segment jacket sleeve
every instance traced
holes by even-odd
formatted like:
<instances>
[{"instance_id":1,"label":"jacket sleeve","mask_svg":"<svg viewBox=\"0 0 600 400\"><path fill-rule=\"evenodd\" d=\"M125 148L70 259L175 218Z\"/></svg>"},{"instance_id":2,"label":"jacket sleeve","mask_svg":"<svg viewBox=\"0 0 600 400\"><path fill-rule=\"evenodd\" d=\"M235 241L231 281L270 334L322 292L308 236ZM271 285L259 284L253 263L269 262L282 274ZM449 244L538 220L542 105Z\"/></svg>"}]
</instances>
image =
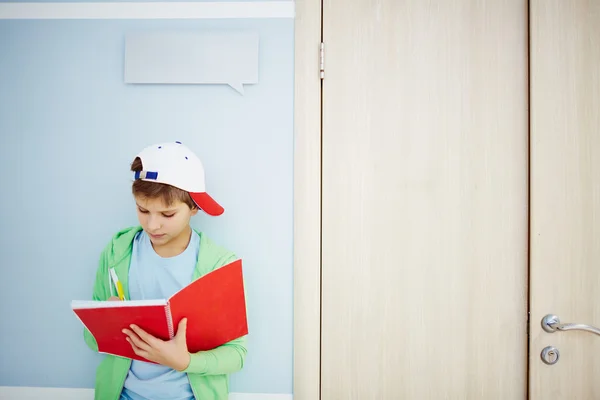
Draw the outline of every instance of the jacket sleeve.
<instances>
[{"instance_id":1,"label":"jacket sleeve","mask_svg":"<svg viewBox=\"0 0 600 400\"><path fill-rule=\"evenodd\" d=\"M207 375L216 375L229 374L241 370L244 364L247 352L247 336L243 336L211 350L192 353L190 359L190 364L183 372L194 374ZM236 256L232 253L228 253L215 264L217 268L235 260Z\"/></svg>"},{"instance_id":2,"label":"jacket sleeve","mask_svg":"<svg viewBox=\"0 0 600 400\"><path fill-rule=\"evenodd\" d=\"M97 301L98 300L106 300L109 296L107 298L106 289L106 285L108 277L108 274L106 262L106 248L101 254L96 274L93 290L92 299ZM88 329L84 327L83 333L84 335L84 339L89 348L94 351L98 352L98 347L97 343L95 339Z\"/></svg>"},{"instance_id":3,"label":"jacket sleeve","mask_svg":"<svg viewBox=\"0 0 600 400\"><path fill-rule=\"evenodd\" d=\"M216 348L212 350L199 352L191 354L190 363L187 368L182 372L204 375L219 375L232 373L241 370L243 367L247 351L246 346L247 337L243 336Z\"/></svg>"}]
</instances>

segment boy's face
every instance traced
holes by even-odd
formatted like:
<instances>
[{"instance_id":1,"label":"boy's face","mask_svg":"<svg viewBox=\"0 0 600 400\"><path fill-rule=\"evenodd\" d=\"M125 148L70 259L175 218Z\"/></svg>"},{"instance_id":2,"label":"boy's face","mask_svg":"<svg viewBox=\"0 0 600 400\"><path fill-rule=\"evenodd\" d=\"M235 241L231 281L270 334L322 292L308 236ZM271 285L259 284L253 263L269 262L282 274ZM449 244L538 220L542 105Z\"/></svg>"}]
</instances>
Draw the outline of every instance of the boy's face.
<instances>
[{"instance_id":1,"label":"boy's face","mask_svg":"<svg viewBox=\"0 0 600 400\"><path fill-rule=\"evenodd\" d=\"M138 218L141 225L149 236L152 243L159 246L167 244L173 240L178 238L183 234L187 234L190 220L190 218L198 212L198 209L191 209L184 203L179 201L174 203L169 206L165 205L161 198L154 199L137 196L135 198Z\"/></svg>"}]
</instances>

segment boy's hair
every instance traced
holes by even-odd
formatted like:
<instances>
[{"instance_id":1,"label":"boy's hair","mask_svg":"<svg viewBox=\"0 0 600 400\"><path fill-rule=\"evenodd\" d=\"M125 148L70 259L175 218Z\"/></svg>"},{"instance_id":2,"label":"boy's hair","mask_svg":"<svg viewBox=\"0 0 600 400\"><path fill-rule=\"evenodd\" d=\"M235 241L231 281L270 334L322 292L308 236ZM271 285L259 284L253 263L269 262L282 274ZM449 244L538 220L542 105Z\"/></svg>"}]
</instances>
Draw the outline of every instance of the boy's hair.
<instances>
[{"instance_id":1,"label":"boy's hair","mask_svg":"<svg viewBox=\"0 0 600 400\"><path fill-rule=\"evenodd\" d=\"M161 198L168 207L178 200L186 204L192 209L198 208L187 191L182 190L173 186L161 183L145 181L137 178L132 185L132 194L135 196L139 196L152 199ZM143 165L140 158L136 157L131 165L131 171L138 172L143 170Z\"/></svg>"}]
</instances>

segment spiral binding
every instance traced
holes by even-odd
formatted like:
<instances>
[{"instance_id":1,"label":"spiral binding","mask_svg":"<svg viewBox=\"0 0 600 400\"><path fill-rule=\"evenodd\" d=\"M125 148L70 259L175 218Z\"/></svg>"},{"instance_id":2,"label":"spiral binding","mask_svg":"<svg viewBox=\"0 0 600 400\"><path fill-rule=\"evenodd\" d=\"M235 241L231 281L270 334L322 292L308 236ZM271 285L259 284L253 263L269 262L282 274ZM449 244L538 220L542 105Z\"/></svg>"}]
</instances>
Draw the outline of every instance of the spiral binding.
<instances>
[{"instance_id":1,"label":"spiral binding","mask_svg":"<svg viewBox=\"0 0 600 400\"><path fill-rule=\"evenodd\" d=\"M167 318L168 329L169 333L169 337L172 338L175 336L172 316L169 303L166 305L165 306L165 311Z\"/></svg>"}]
</instances>

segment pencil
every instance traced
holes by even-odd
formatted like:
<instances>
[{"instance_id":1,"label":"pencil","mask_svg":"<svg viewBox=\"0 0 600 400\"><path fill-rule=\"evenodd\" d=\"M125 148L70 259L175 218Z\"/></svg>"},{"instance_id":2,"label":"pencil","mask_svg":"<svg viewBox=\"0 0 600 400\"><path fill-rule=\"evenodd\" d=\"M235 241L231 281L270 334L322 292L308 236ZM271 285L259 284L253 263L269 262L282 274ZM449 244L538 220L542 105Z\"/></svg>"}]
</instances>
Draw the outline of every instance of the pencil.
<instances>
[{"instance_id":1,"label":"pencil","mask_svg":"<svg viewBox=\"0 0 600 400\"><path fill-rule=\"evenodd\" d=\"M114 283L120 300L124 300L124 293L122 285L117 276L114 270L114 268L111 268L110 271L111 277Z\"/></svg>"}]
</instances>

